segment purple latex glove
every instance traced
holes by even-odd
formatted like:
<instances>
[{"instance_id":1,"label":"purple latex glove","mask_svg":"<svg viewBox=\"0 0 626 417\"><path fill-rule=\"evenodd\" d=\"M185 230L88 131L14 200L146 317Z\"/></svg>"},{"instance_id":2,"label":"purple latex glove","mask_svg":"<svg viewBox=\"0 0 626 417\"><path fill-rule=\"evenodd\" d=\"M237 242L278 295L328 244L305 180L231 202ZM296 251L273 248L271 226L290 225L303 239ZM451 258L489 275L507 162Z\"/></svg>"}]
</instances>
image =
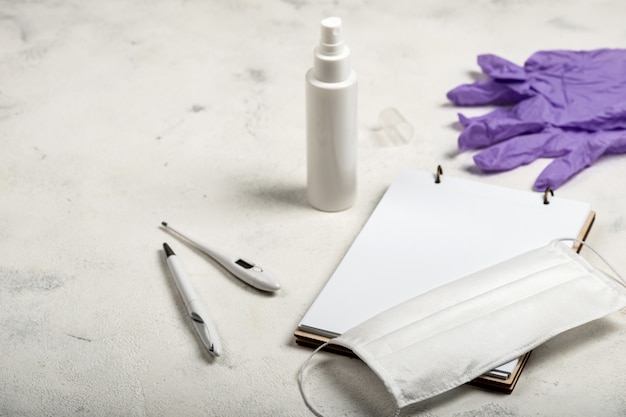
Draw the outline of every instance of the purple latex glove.
<instances>
[{"instance_id":1,"label":"purple latex glove","mask_svg":"<svg viewBox=\"0 0 626 417\"><path fill-rule=\"evenodd\" d=\"M485 171L494 172L509 170L529 163L539 158L555 158L542 172L537 179L533 188L537 191L543 191L548 187L556 189L577 173L590 166L602 155L626 153L626 130L599 131L595 132L581 131L571 131L554 127L550 127L538 133L522 135L494 145L480 152L473 157L477 166Z\"/></svg>"},{"instance_id":2,"label":"purple latex glove","mask_svg":"<svg viewBox=\"0 0 626 417\"><path fill-rule=\"evenodd\" d=\"M537 133L549 126L580 129L593 131L626 128L626 49L601 49L593 51L543 51L533 54L522 67L494 55L480 55L477 62L490 79L460 86L447 93L448 98L457 105L515 104L513 108L499 109L480 117L470 118L458 115L465 128L459 138L459 148L463 150L481 148L526 133Z\"/></svg>"}]
</instances>

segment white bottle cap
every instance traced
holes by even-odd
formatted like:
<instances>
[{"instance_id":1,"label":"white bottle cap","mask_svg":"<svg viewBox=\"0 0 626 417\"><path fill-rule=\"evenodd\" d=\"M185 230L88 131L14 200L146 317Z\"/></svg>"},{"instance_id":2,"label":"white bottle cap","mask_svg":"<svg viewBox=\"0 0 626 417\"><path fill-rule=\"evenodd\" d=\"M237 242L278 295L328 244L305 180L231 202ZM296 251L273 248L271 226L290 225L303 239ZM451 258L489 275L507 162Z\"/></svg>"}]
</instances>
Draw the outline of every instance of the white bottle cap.
<instances>
[{"instance_id":1,"label":"white bottle cap","mask_svg":"<svg viewBox=\"0 0 626 417\"><path fill-rule=\"evenodd\" d=\"M342 20L338 17L331 17L321 20L321 26L320 41L314 52L314 60L313 71L316 79L323 82L332 83L341 82L347 80L350 74L351 69L349 48L345 45L342 30Z\"/></svg>"}]
</instances>

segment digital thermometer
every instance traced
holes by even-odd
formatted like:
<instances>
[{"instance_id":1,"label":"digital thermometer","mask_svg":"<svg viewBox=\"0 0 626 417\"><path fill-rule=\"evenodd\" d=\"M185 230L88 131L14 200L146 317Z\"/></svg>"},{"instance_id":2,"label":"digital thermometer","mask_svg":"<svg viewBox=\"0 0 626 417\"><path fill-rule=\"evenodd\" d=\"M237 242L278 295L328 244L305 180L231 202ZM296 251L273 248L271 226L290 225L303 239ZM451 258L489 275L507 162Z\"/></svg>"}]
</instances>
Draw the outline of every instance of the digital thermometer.
<instances>
[{"instance_id":1,"label":"digital thermometer","mask_svg":"<svg viewBox=\"0 0 626 417\"><path fill-rule=\"evenodd\" d=\"M198 249L205 253L220 264L238 278L250 285L258 289L269 292L274 292L279 290L281 286L279 282L271 272L254 263L239 257L228 254L217 250L182 232L172 227L166 222L161 222L162 226L172 231L182 237Z\"/></svg>"}]
</instances>

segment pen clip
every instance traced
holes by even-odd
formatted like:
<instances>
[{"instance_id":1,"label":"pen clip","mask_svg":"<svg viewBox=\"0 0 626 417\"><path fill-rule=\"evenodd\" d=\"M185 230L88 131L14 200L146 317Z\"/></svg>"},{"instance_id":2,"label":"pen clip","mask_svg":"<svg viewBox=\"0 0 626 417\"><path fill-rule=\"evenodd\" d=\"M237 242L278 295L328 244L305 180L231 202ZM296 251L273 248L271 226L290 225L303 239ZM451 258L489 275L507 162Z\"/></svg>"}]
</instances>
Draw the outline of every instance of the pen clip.
<instances>
[{"instance_id":1,"label":"pen clip","mask_svg":"<svg viewBox=\"0 0 626 417\"><path fill-rule=\"evenodd\" d=\"M209 332L204 322L193 318L192 322L202 342L208 351L215 356L220 355L216 351L215 346L210 337Z\"/></svg>"},{"instance_id":2,"label":"pen clip","mask_svg":"<svg viewBox=\"0 0 626 417\"><path fill-rule=\"evenodd\" d=\"M210 353L215 356L221 356L221 343L216 329L208 314L200 304L196 302L191 302L190 315L192 319L192 322L203 344Z\"/></svg>"}]
</instances>

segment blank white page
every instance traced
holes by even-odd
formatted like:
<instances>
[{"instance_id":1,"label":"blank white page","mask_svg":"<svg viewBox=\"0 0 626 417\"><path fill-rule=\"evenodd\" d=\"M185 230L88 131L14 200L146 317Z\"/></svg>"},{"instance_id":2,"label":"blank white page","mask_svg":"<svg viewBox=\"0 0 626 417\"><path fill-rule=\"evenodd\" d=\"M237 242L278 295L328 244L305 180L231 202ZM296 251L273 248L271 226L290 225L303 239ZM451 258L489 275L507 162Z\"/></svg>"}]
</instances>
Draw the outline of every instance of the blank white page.
<instances>
[{"instance_id":1,"label":"blank white page","mask_svg":"<svg viewBox=\"0 0 626 417\"><path fill-rule=\"evenodd\" d=\"M329 337L334 337L385 310L431 289L527 251L548 244L551 240L564 237L577 238L590 213L590 204L551 196L549 205L543 204L543 193L516 190L442 175L440 184L434 184L434 174L415 170L403 170L395 179L329 280L299 324L301 330Z\"/></svg>"}]
</instances>

